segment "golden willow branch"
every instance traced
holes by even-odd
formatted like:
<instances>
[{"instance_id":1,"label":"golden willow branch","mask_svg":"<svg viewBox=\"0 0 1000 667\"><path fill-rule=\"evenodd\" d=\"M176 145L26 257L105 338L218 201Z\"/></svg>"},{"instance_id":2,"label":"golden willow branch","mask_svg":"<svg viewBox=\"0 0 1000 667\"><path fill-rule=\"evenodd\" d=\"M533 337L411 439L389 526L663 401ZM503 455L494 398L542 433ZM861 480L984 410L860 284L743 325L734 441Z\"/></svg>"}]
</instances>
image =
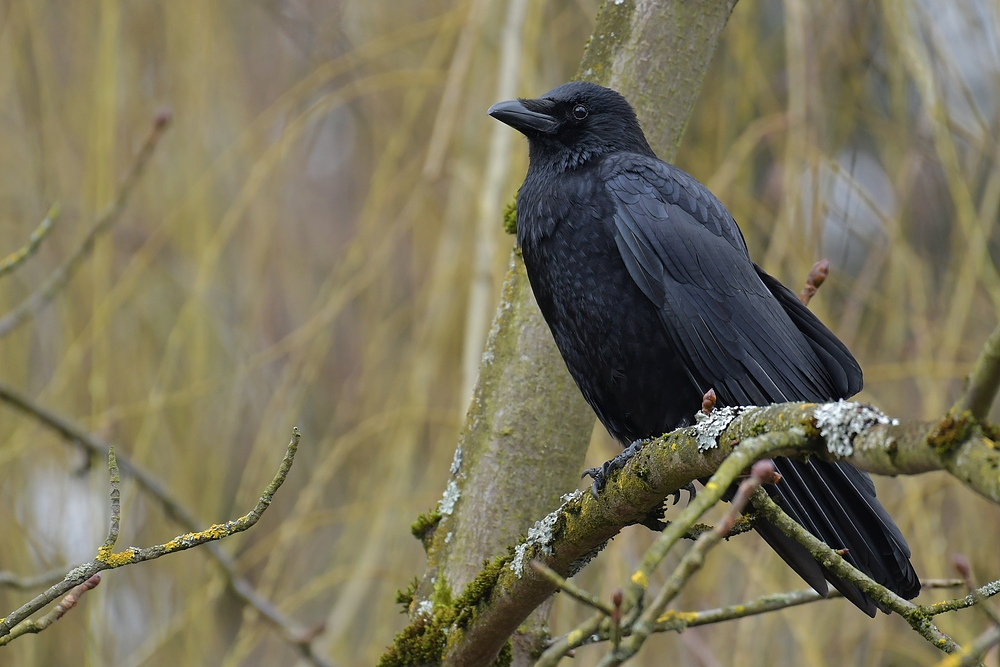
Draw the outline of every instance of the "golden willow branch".
<instances>
[{"instance_id":1,"label":"golden willow branch","mask_svg":"<svg viewBox=\"0 0 1000 667\"><path fill-rule=\"evenodd\" d=\"M53 224L60 212L59 204L53 204L40 224L31 234L26 244L0 261L0 278L14 271L36 252L44 239L50 232Z\"/></svg>"},{"instance_id":2,"label":"golden willow branch","mask_svg":"<svg viewBox=\"0 0 1000 667\"><path fill-rule=\"evenodd\" d=\"M69 281L92 250L98 237L110 230L120 217L133 191L156 148L163 133L170 123L173 115L167 108L157 113L151 130L131 165L114 201L98 218L79 245L66 261L55 270L40 287L0 319L0 337L7 335L54 298Z\"/></svg>"},{"instance_id":3,"label":"golden willow branch","mask_svg":"<svg viewBox=\"0 0 1000 667\"><path fill-rule=\"evenodd\" d=\"M108 461L110 476L112 516L108 536L94 560L73 569L58 583L0 620L0 646L6 645L18 637L43 630L74 605L82 593L100 583L100 572L151 560L231 536L249 529L257 522L270 505L274 495L285 480L293 462L300 438L299 430L295 428L278 470L252 510L238 519L221 524L216 524L204 530L182 534L165 543L145 548L132 547L116 553L114 548L118 538L120 519L120 478L117 462L113 450L109 452ZM38 621L30 621L27 617L68 593L56 610Z\"/></svg>"}]
</instances>

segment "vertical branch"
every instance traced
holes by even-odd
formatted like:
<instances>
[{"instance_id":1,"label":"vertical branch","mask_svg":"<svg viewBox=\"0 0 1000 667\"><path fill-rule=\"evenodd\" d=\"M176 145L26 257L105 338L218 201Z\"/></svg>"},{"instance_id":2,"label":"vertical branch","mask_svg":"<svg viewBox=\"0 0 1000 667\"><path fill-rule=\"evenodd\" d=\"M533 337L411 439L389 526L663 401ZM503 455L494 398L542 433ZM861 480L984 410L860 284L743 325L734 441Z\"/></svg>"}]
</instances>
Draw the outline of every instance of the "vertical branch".
<instances>
[{"instance_id":1,"label":"vertical branch","mask_svg":"<svg viewBox=\"0 0 1000 667\"><path fill-rule=\"evenodd\" d=\"M120 524L120 476L113 446L108 451L108 465L110 476L111 519L108 536L104 543L99 550L99 558L109 556L112 552L119 536Z\"/></svg>"}]
</instances>

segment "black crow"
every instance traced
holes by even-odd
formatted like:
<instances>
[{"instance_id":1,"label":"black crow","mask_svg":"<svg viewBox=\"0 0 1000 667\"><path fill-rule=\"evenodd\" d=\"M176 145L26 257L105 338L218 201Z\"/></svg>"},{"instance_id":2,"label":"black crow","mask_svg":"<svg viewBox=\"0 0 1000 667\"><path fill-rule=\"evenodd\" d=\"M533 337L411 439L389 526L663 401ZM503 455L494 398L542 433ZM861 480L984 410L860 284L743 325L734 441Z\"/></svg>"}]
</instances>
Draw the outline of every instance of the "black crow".
<instances>
[{"instance_id":1,"label":"black crow","mask_svg":"<svg viewBox=\"0 0 1000 667\"><path fill-rule=\"evenodd\" d=\"M848 349L791 292L752 261L738 225L716 197L686 172L658 159L646 141L631 105L617 92L583 81L561 85L538 99L500 102L488 114L522 132L528 138L529 168L517 198L517 238L535 298L574 380L604 426L623 446L691 424L706 392L714 388L721 406L758 405L797 400L821 402L852 396L862 388L862 371ZM920 589L905 539L878 500L870 476L844 463L779 459L774 460L782 479L769 490L786 513L830 546L847 551L846 558L874 580L910 600ZM828 581L872 617L877 605L850 583L823 569L802 547L768 523L758 522L757 530L777 553L817 591L825 595ZM605 470L595 472L595 490L603 486Z\"/></svg>"}]
</instances>

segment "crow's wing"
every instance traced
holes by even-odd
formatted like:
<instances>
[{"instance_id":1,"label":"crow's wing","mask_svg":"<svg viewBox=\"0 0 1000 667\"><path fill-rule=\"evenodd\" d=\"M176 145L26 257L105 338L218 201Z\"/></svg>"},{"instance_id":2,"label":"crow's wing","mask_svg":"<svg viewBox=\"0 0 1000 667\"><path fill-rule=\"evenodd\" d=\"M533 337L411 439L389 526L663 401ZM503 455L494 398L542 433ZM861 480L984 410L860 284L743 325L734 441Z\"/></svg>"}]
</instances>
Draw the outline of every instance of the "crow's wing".
<instances>
[{"instance_id":1,"label":"crow's wing","mask_svg":"<svg viewBox=\"0 0 1000 667\"><path fill-rule=\"evenodd\" d=\"M603 176L615 208L614 221L617 247L632 279L655 306L689 376L703 392L713 387L723 405L759 405L792 400L821 401L850 396L862 388L862 371L846 347L786 288L753 264L735 220L706 188L679 169L655 159L637 155L620 155L605 162ZM775 463L785 479L771 490L779 504L798 522L834 548L848 548L847 559L881 583L909 598L920 590L905 541L877 499L869 477L845 464L778 459ZM874 614L875 604L852 585L821 569L803 548L767 524L759 529L766 540L813 588L825 592L824 577L867 613Z\"/></svg>"},{"instance_id":2,"label":"crow's wing","mask_svg":"<svg viewBox=\"0 0 1000 667\"><path fill-rule=\"evenodd\" d=\"M686 362L688 373L703 392L712 387L729 404L759 404L795 400L826 400L847 395L860 388L861 371L845 348L839 358L822 358L763 281L752 262L735 221L709 191L678 169L655 159L629 155L606 178L607 188L615 203L616 242L628 271L645 295L659 308L660 316L674 344ZM820 331L828 331L813 316L808 322ZM845 355L854 368L844 369Z\"/></svg>"}]
</instances>

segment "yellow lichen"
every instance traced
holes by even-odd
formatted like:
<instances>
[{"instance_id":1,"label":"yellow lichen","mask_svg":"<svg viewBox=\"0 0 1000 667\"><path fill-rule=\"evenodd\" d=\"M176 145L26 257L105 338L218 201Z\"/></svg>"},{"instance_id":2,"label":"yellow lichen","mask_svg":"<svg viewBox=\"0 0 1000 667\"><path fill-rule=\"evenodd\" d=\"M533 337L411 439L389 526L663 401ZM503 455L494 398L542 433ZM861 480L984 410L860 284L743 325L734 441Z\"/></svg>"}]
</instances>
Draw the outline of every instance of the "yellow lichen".
<instances>
[{"instance_id":1,"label":"yellow lichen","mask_svg":"<svg viewBox=\"0 0 1000 667\"><path fill-rule=\"evenodd\" d=\"M684 612L672 610L669 610L659 617L656 622L659 623L665 623L676 620L683 621L686 625L698 619L698 612Z\"/></svg>"},{"instance_id":2,"label":"yellow lichen","mask_svg":"<svg viewBox=\"0 0 1000 667\"><path fill-rule=\"evenodd\" d=\"M102 546L99 550L96 559L112 568L114 568L131 563L134 559L134 551L128 550L114 554L109 546Z\"/></svg>"},{"instance_id":3,"label":"yellow lichen","mask_svg":"<svg viewBox=\"0 0 1000 667\"><path fill-rule=\"evenodd\" d=\"M646 575L641 570L636 572L631 576L631 581L644 589L648 587L648 579Z\"/></svg>"}]
</instances>

